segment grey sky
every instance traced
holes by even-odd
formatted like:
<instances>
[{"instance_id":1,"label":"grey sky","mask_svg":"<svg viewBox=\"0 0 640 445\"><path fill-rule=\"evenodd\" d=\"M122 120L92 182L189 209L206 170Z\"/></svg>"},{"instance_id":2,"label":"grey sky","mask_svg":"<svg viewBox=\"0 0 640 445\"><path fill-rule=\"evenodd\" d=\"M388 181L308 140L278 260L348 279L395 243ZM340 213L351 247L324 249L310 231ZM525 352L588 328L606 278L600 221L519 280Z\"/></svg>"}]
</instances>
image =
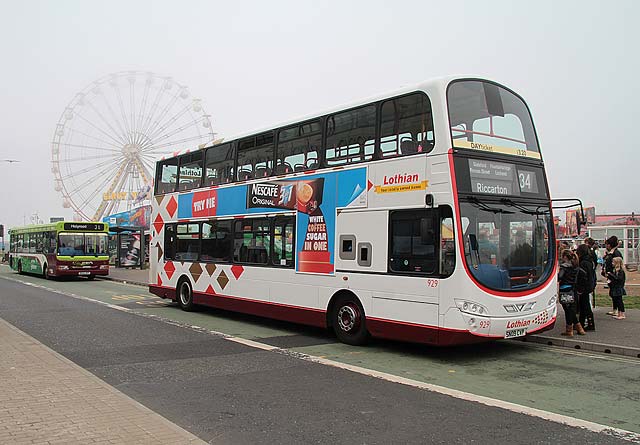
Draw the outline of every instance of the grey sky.
<instances>
[{"instance_id":1,"label":"grey sky","mask_svg":"<svg viewBox=\"0 0 640 445\"><path fill-rule=\"evenodd\" d=\"M636 176L640 158L636 136L637 104L640 100L637 18L640 14L639 1L448 1L271 1L267 2L161 1L1 1L0 50L2 57L0 100L0 159L20 159L22 163L0 163L0 223L10 226L26 223L36 211L45 222L51 216L73 217L71 211L62 209L62 197L54 190L51 169L51 143L57 121L74 95L95 80L110 73L128 70L150 71L188 85L192 94L201 98L219 136L229 136L442 75L471 74L491 78L516 90L526 99L532 111L547 168L553 197L580 197L588 205L596 204L598 213L639 211Z\"/></svg>"}]
</instances>

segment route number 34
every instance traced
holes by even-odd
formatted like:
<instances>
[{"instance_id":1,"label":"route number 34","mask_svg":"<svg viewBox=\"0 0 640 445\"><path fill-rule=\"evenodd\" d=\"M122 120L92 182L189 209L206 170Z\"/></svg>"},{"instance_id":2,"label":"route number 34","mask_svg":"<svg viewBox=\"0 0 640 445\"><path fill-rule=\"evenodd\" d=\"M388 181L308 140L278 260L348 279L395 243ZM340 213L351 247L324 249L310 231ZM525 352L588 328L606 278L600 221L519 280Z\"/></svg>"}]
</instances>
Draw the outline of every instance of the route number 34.
<instances>
[{"instance_id":1,"label":"route number 34","mask_svg":"<svg viewBox=\"0 0 640 445\"><path fill-rule=\"evenodd\" d=\"M520 189L523 190L531 190L531 173L529 172L520 172L519 175Z\"/></svg>"}]
</instances>

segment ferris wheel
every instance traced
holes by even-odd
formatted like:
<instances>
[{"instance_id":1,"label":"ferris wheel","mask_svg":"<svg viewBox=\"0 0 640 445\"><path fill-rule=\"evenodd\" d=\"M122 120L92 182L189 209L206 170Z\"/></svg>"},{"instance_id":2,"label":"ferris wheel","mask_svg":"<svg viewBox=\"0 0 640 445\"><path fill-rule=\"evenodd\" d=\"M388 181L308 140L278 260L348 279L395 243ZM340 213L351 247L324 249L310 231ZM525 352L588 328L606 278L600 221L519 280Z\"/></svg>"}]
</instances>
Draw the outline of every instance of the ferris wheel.
<instances>
[{"instance_id":1,"label":"ferris wheel","mask_svg":"<svg viewBox=\"0 0 640 445\"><path fill-rule=\"evenodd\" d=\"M55 130L52 145L52 171L55 179L54 188L63 196L63 207L73 209L77 219L99 221L105 216L149 203L154 177L155 162L165 156L190 149L196 149L214 141L210 118L202 108L201 100L192 97L187 87L178 83L169 77L162 77L149 72L127 71L108 75L95 81L75 96L62 113Z\"/></svg>"}]
</instances>

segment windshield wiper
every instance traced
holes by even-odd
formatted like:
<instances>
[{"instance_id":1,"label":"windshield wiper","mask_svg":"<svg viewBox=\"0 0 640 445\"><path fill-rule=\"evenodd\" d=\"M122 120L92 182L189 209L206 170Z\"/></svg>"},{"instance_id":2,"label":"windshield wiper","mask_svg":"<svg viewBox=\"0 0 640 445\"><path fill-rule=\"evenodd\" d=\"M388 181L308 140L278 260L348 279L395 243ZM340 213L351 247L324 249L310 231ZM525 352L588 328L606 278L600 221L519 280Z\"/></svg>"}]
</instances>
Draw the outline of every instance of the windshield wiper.
<instances>
[{"instance_id":1,"label":"windshield wiper","mask_svg":"<svg viewBox=\"0 0 640 445\"><path fill-rule=\"evenodd\" d=\"M483 210L494 213L495 214L501 213L508 214L513 214L516 212L509 211L504 209L493 207L491 207L477 198L475 197L469 197L467 201L476 206L482 210Z\"/></svg>"},{"instance_id":2,"label":"windshield wiper","mask_svg":"<svg viewBox=\"0 0 640 445\"><path fill-rule=\"evenodd\" d=\"M502 198L501 203L515 208L519 210L523 213L531 215L541 215L546 214L550 211L548 209L540 210L541 206L537 206L536 210L532 210L522 205L518 204L512 200L508 198Z\"/></svg>"}]
</instances>

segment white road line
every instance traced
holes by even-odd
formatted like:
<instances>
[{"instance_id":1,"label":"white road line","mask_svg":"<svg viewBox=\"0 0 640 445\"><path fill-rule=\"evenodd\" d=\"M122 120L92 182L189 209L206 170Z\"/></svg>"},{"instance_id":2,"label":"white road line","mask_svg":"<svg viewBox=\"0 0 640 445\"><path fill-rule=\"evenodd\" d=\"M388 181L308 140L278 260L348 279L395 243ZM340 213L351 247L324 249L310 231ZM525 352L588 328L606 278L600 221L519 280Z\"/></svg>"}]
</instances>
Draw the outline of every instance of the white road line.
<instances>
[{"instance_id":1,"label":"white road line","mask_svg":"<svg viewBox=\"0 0 640 445\"><path fill-rule=\"evenodd\" d=\"M387 381L417 388L449 396L466 401L480 403L485 405L504 409L513 412L531 416L573 427L582 428L597 433L602 433L635 443L640 443L640 434L592 422L492 398L397 376L387 373L335 361L281 348L266 344L233 336L194 325L179 322L155 315L137 312L130 309L86 297L7 277L1 277L7 280L13 281L34 287L86 301L98 303L111 308L136 315L159 320L174 325L212 334L234 342L265 351L272 351L304 360L338 368Z\"/></svg>"}]
</instances>

